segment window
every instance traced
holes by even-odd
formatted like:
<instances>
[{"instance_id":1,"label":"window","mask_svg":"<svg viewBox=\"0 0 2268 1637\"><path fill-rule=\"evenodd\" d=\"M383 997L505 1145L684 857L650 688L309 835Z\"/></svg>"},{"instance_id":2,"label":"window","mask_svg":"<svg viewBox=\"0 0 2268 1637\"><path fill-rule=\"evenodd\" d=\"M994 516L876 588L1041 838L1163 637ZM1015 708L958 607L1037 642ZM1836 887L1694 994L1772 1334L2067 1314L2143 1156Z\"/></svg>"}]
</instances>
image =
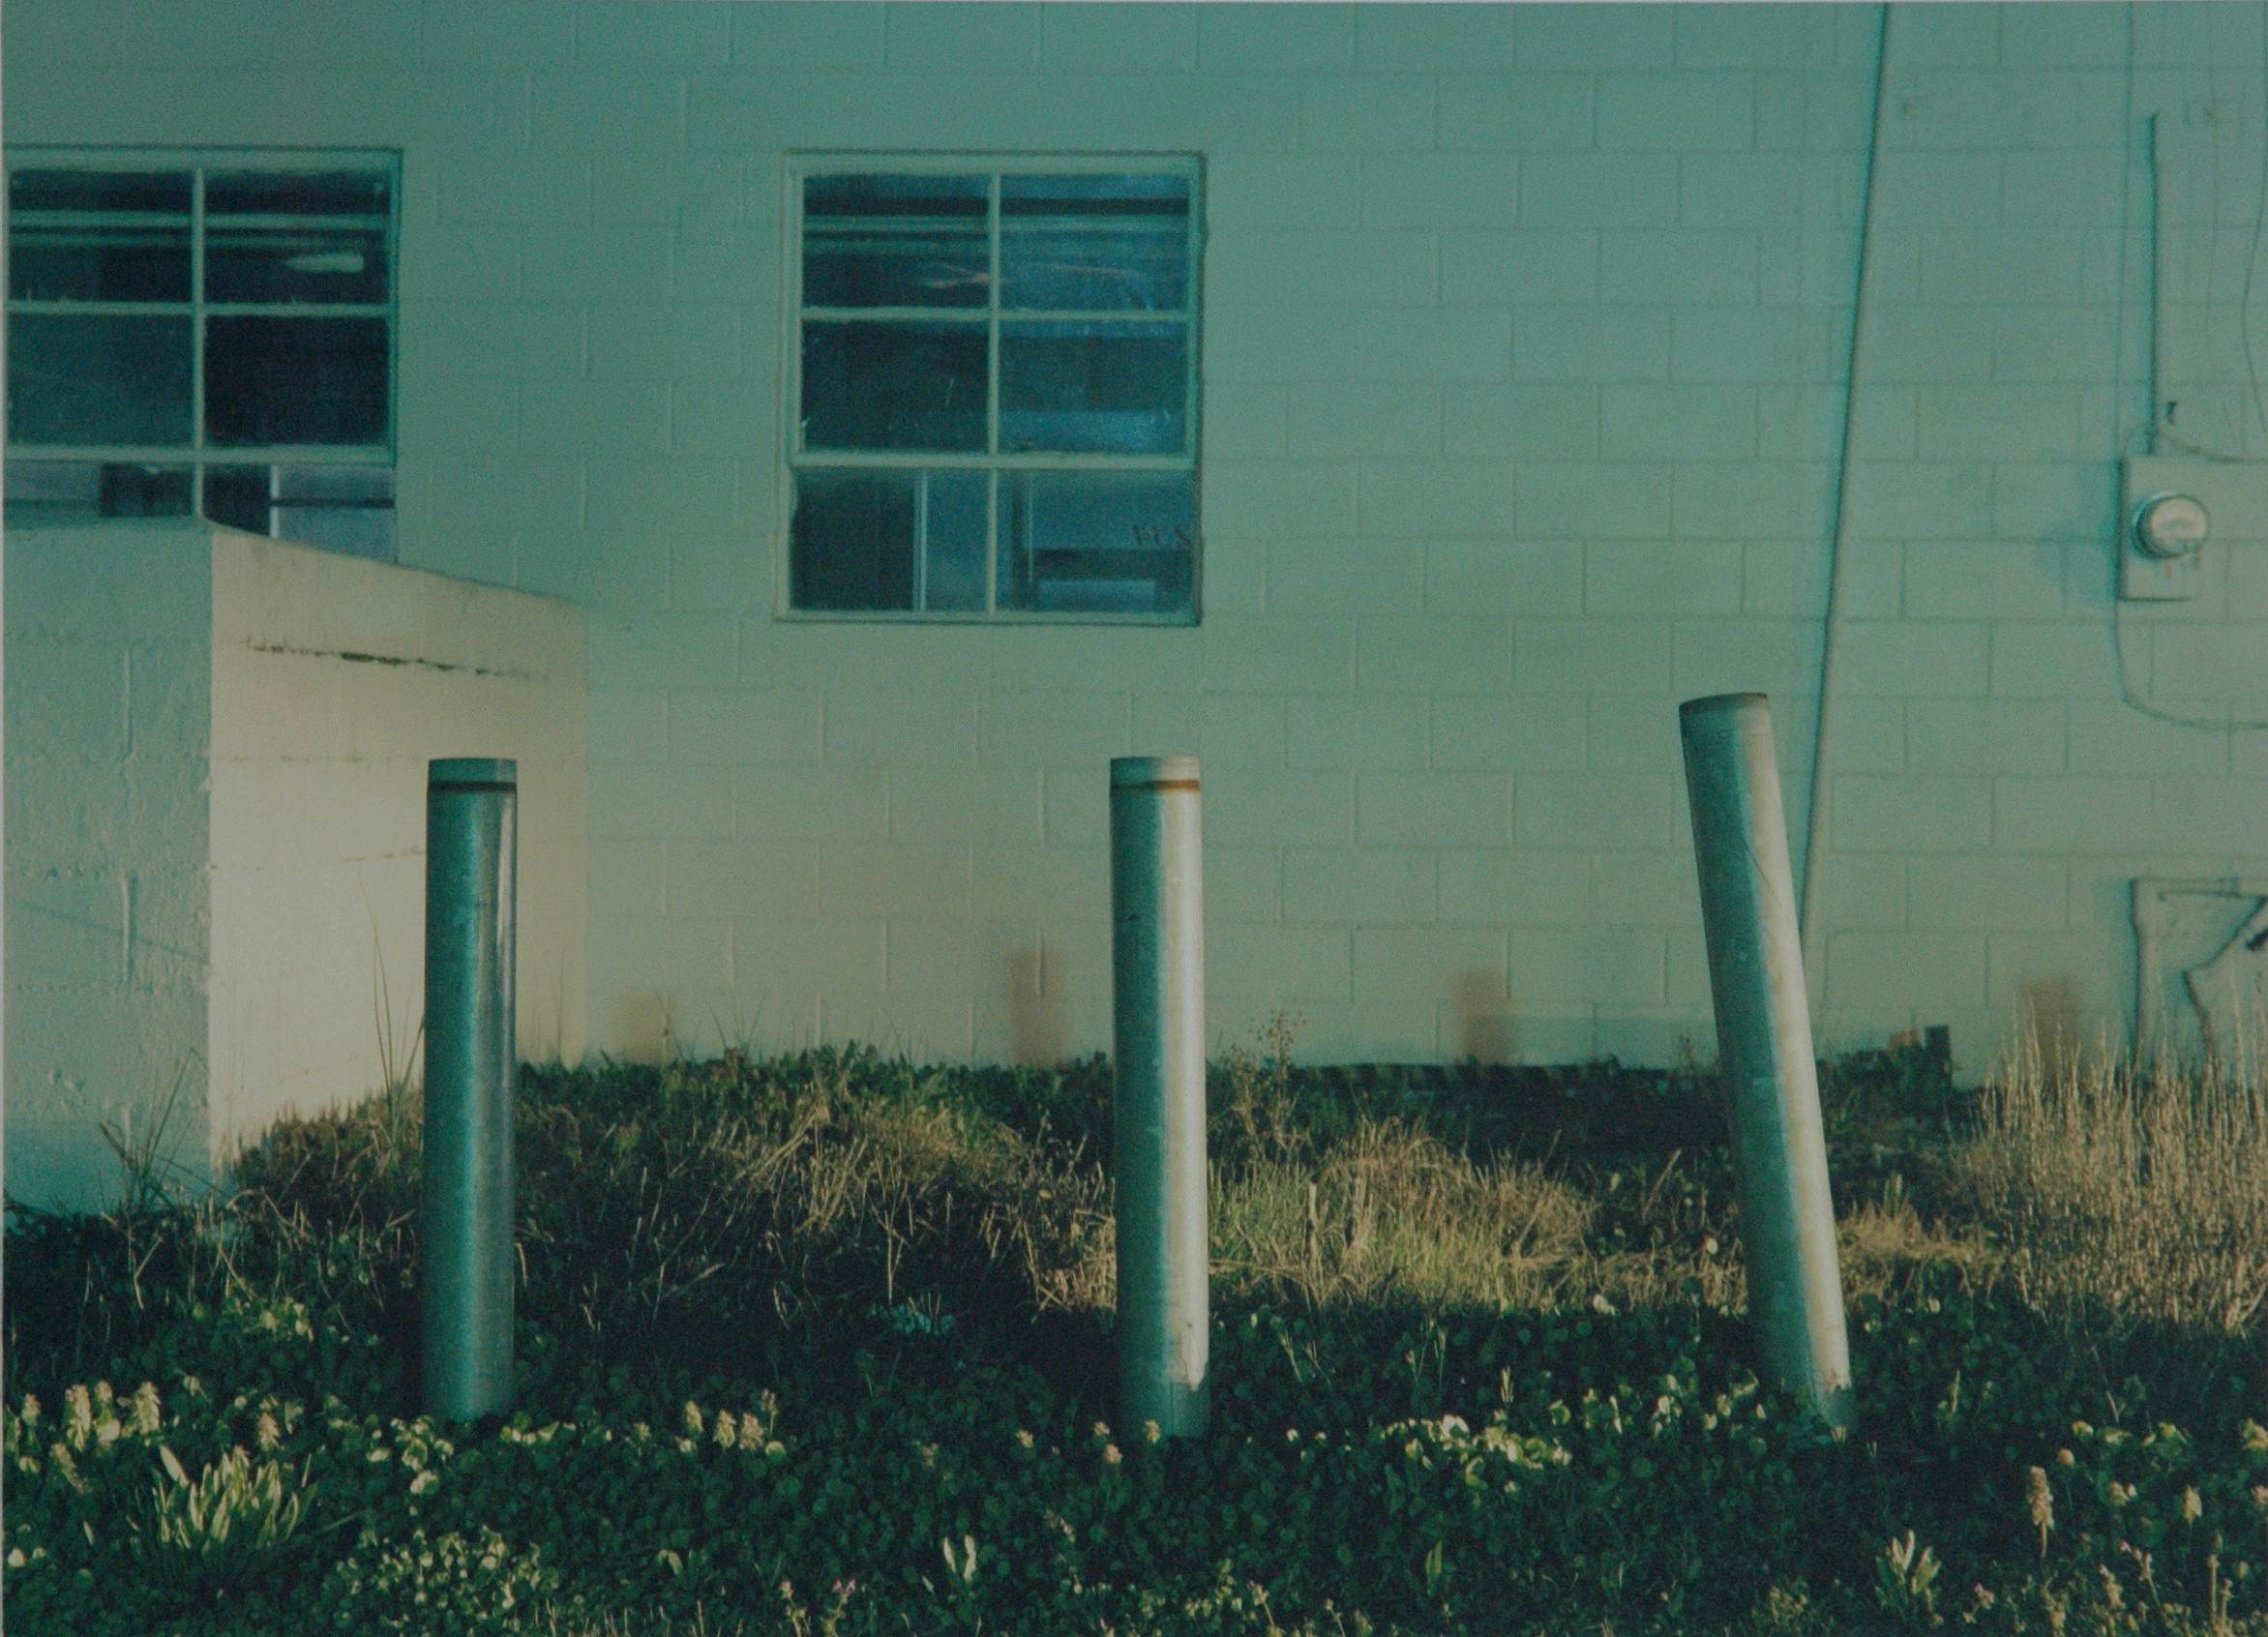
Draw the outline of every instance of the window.
<instances>
[{"instance_id":1,"label":"window","mask_svg":"<svg viewBox=\"0 0 2268 1637\"><path fill-rule=\"evenodd\" d=\"M1196 379L1197 166L1193 159L881 159L866 156L791 162L788 370L789 610L793 613L985 620L1045 617L1190 623L1197 614Z\"/></svg>"},{"instance_id":2,"label":"window","mask_svg":"<svg viewBox=\"0 0 2268 1637\"><path fill-rule=\"evenodd\" d=\"M396 163L387 155L68 153L18 148L10 154L6 502L12 522L130 516L198 516L263 534L390 560L394 556L392 389Z\"/></svg>"}]
</instances>

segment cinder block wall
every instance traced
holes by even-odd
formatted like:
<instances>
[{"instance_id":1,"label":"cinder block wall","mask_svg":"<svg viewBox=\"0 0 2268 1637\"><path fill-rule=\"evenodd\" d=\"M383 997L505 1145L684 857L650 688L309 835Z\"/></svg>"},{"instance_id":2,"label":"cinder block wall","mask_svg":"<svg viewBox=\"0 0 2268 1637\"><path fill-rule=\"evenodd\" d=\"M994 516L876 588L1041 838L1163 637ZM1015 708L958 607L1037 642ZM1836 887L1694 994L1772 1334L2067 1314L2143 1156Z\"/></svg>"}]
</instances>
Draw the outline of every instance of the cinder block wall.
<instances>
[{"instance_id":1,"label":"cinder block wall","mask_svg":"<svg viewBox=\"0 0 2268 1637\"><path fill-rule=\"evenodd\" d=\"M1206 765L1211 1027L1226 1042L1290 1006L1314 1058L1708 1054L1712 1035L1673 724L1681 697L1760 687L1776 699L1793 828L1803 831L1876 21L1863 7L369 5L19 0L8 12L11 140L396 146L404 156L400 412L403 561L576 598L591 610L590 1013L593 1044L618 1051L854 1037L926 1056L1052 1056L1108 1044L1103 763L1123 752L1195 752ZM2264 453L2231 323L2232 200L2258 196L2261 45L2249 7L2040 5L1899 8L1894 26L1875 285L1858 401L1849 640L1816 1009L1830 1045L1944 1022L1972 1072L2027 1003L2071 1028L2123 1027L2131 992L2130 877L2258 872L2263 737L2174 727L2122 700L2112 610L2117 463L2148 418L2147 113L2193 134L2162 144L2169 362L2185 436L2239 457ZM1197 630L982 630L780 623L781 156L826 148L1202 152L1209 236L1203 295L1205 621ZM2222 712L2253 707L2260 588L2232 584L2193 671L2162 681Z\"/></svg>"},{"instance_id":2,"label":"cinder block wall","mask_svg":"<svg viewBox=\"0 0 2268 1637\"><path fill-rule=\"evenodd\" d=\"M306 1113L353 1102L414 1064L423 1006L427 763L447 756L501 757L518 762L516 939L517 1043L524 1060L580 1061L585 1050L586 811L584 615L571 604L218 530L212 555L209 1057L211 1149L224 1160L287 1109Z\"/></svg>"},{"instance_id":3,"label":"cinder block wall","mask_svg":"<svg viewBox=\"0 0 2268 1637\"><path fill-rule=\"evenodd\" d=\"M123 1172L101 1128L106 1122L123 1142L146 1145L166 1175L209 1176L204 1073L210 898L205 743L212 682L210 529L130 523L12 533L5 544L6 1185L10 1199L51 1208L115 1199ZM157 1120L179 1091L162 1130Z\"/></svg>"},{"instance_id":4,"label":"cinder block wall","mask_svg":"<svg viewBox=\"0 0 2268 1637\"><path fill-rule=\"evenodd\" d=\"M580 1060L585 1048L584 632L582 611L562 602L199 526L113 523L14 531L7 544L6 1146L9 1197L40 1206L84 1208L115 1200L123 1174L101 1126L134 1144L158 1135L161 1179L193 1185L216 1174L284 1111L311 1113L356 1101L413 1065L423 1002L425 781L431 757L492 754L520 762L518 1035L523 1058Z\"/></svg>"}]
</instances>

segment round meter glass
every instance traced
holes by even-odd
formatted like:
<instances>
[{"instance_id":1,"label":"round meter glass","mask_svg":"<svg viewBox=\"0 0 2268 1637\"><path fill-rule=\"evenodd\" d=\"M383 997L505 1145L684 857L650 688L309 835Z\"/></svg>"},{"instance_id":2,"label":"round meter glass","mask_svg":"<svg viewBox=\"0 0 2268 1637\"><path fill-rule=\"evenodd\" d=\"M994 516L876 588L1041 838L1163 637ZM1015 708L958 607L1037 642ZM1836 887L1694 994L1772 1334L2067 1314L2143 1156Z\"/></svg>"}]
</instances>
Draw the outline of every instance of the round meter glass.
<instances>
[{"instance_id":1,"label":"round meter glass","mask_svg":"<svg viewBox=\"0 0 2268 1637\"><path fill-rule=\"evenodd\" d=\"M2211 522L2205 507L2195 497L2185 494L2160 494L2145 501L2137 510L2134 521L2134 535L2139 548L2154 558L2168 559L2188 556L2199 551L2208 537Z\"/></svg>"}]
</instances>

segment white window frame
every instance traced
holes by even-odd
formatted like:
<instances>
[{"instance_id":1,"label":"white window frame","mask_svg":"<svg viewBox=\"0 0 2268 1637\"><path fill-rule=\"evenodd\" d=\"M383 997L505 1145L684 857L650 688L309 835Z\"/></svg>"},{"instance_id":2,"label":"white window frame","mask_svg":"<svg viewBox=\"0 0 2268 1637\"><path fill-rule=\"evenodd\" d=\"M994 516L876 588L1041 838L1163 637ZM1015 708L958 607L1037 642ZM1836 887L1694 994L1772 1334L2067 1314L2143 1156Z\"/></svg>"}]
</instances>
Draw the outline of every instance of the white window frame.
<instances>
[{"instance_id":1,"label":"white window frame","mask_svg":"<svg viewBox=\"0 0 2268 1637\"><path fill-rule=\"evenodd\" d=\"M1190 153L878 152L792 152L784 156L782 329L779 414L782 428L774 608L776 618L792 621L977 624L1092 624L1186 627L1201 623L1204 555L1201 464L1201 336L1204 226L1202 156ZM1189 605L1167 612L1006 609L1000 607L1000 484L988 484L986 608L978 610L796 609L792 605L791 538L797 469L831 469L1038 471L1162 471L1187 474L1191 484L1193 534ZM987 452L804 451L800 425L802 325L807 314L856 319L955 319L972 309L803 309L803 179L826 175L987 175L990 180L986 223L992 264L984 318L988 339ZM1000 175L1140 174L1182 175L1189 184L1187 307L1179 313L1109 313L1002 309L1000 302ZM1185 449L1179 455L999 452L1000 335L1003 316L1013 320L1122 318L1179 319L1186 332Z\"/></svg>"},{"instance_id":2,"label":"white window frame","mask_svg":"<svg viewBox=\"0 0 2268 1637\"><path fill-rule=\"evenodd\" d=\"M396 465L401 344L400 318L401 154L393 150L9 146L5 171L191 172L192 180L190 300L185 302L39 301L7 299L7 313L112 313L192 317L191 440L185 445L18 444L11 437L4 454L9 461L106 463L192 467L192 517L204 517L207 466L362 465L393 469ZM385 303L211 303L206 300L204 267L206 177L209 172L309 172L383 170L389 177L389 209L386 228L387 296ZM205 434L204 352L207 316L382 317L387 325L387 418L383 442L364 445L208 445Z\"/></svg>"}]
</instances>

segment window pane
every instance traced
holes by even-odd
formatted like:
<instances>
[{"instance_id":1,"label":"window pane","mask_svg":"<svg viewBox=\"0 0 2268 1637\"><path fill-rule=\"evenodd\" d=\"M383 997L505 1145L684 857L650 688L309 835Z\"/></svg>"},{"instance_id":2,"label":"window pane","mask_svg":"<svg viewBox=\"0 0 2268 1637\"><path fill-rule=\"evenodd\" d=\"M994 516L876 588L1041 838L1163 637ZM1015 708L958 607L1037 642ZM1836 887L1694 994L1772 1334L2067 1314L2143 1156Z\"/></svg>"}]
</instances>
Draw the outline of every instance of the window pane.
<instances>
[{"instance_id":1,"label":"window pane","mask_svg":"<svg viewBox=\"0 0 2268 1637\"><path fill-rule=\"evenodd\" d=\"M216 317L208 321L205 366L207 441L216 445L298 444L381 444L387 439L387 323L381 318Z\"/></svg>"},{"instance_id":2,"label":"window pane","mask_svg":"<svg viewBox=\"0 0 2268 1637\"><path fill-rule=\"evenodd\" d=\"M193 181L187 173L105 173L26 170L10 175L10 295L15 299L95 301L189 301L191 291L190 218Z\"/></svg>"},{"instance_id":3,"label":"window pane","mask_svg":"<svg viewBox=\"0 0 2268 1637\"><path fill-rule=\"evenodd\" d=\"M965 471L806 471L797 474L795 513L791 532L791 601L796 609L982 611L986 599L986 522L989 474Z\"/></svg>"},{"instance_id":4,"label":"window pane","mask_svg":"<svg viewBox=\"0 0 2268 1637\"><path fill-rule=\"evenodd\" d=\"M273 468L266 465L208 467L205 474L204 514L209 521L251 533L268 535L271 529Z\"/></svg>"},{"instance_id":5,"label":"window pane","mask_svg":"<svg viewBox=\"0 0 2268 1637\"><path fill-rule=\"evenodd\" d=\"M803 300L805 307L986 307L990 262L987 239L988 182L982 177L883 176L812 176L805 178Z\"/></svg>"},{"instance_id":6,"label":"window pane","mask_svg":"<svg viewBox=\"0 0 2268 1637\"><path fill-rule=\"evenodd\" d=\"M185 517L191 514L193 495L193 468L186 466L154 466L121 463L104 463L100 467L99 506L102 517Z\"/></svg>"},{"instance_id":7,"label":"window pane","mask_svg":"<svg viewBox=\"0 0 2268 1637\"><path fill-rule=\"evenodd\" d=\"M1173 453L1183 449L1187 363L1185 331L1179 323L1053 321L1001 325L1000 446L1003 451L1098 451L1127 453Z\"/></svg>"},{"instance_id":8,"label":"window pane","mask_svg":"<svg viewBox=\"0 0 2268 1637\"><path fill-rule=\"evenodd\" d=\"M369 507L389 507L393 506L395 474L391 467L355 464L281 466L276 469L276 496L284 502L301 504L350 505Z\"/></svg>"},{"instance_id":9,"label":"window pane","mask_svg":"<svg viewBox=\"0 0 2268 1637\"><path fill-rule=\"evenodd\" d=\"M272 532L276 538L342 553L389 562L395 560L394 517L393 508L280 506L275 509Z\"/></svg>"},{"instance_id":10,"label":"window pane","mask_svg":"<svg viewBox=\"0 0 2268 1637\"><path fill-rule=\"evenodd\" d=\"M205 488L205 515L214 521L252 532L349 554L394 561L394 473L390 468L365 465L259 465L208 467Z\"/></svg>"},{"instance_id":11,"label":"window pane","mask_svg":"<svg viewBox=\"0 0 2268 1637\"><path fill-rule=\"evenodd\" d=\"M1193 480L1187 473L1003 473L1001 606L1045 611L1181 612L1190 608L1195 550Z\"/></svg>"},{"instance_id":12,"label":"window pane","mask_svg":"<svg viewBox=\"0 0 2268 1637\"><path fill-rule=\"evenodd\" d=\"M112 462L10 461L6 473L6 512L11 522L72 521L109 517L165 517L190 515L194 474L189 466L159 466Z\"/></svg>"},{"instance_id":13,"label":"window pane","mask_svg":"<svg viewBox=\"0 0 2268 1637\"><path fill-rule=\"evenodd\" d=\"M206 292L211 302L383 303L387 298L386 234L390 208L390 179L382 173L251 173L209 175L206 195Z\"/></svg>"},{"instance_id":14,"label":"window pane","mask_svg":"<svg viewBox=\"0 0 2268 1637\"><path fill-rule=\"evenodd\" d=\"M185 445L191 440L191 319L136 315L19 313L12 317L8 339L7 397L10 439L20 444L132 444Z\"/></svg>"},{"instance_id":15,"label":"window pane","mask_svg":"<svg viewBox=\"0 0 2268 1637\"><path fill-rule=\"evenodd\" d=\"M986 544L989 473L966 471L926 471L916 474L914 519L914 608L941 611L982 611L986 603Z\"/></svg>"},{"instance_id":16,"label":"window pane","mask_svg":"<svg viewBox=\"0 0 2268 1637\"><path fill-rule=\"evenodd\" d=\"M5 470L5 511L10 523L43 521L72 521L99 516L101 466L95 462L8 461Z\"/></svg>"},{"instance_id":17,"label":"window pane","mask_svg":"<svg viewBox=\"0 0 2268 1637\"><path fill-rule=\"evenodd\" d=\"M276 467L274 490L276 497L270 531L278 538L316 546L335 551L387 561L395 560L394 471L390 468L365 465L312 465Z\"/></svg>"},{"instance_id":18,"label":"window pane","mask_svg":"<svg viewBox=\"0 0 2268 1637\"><path fill-rule=\"evenodd\" d=\"M807 450L984 450L985 438L987 337L981 324L847 322L810 322L805 324L802 356L802 432Z\"/></svg>"},{"instance_id":19,"label":"window pane","mask_svg":"<svg viewBox=\"0 0 2268 1637\"><path fill-rule=\"evenodd\" d=\"M1179 311L1187 302L1189 200L1187 179L1178 176L1009 176L1001 180L1001 302L1004 309Z\"/></svg>"}]
</instances>

